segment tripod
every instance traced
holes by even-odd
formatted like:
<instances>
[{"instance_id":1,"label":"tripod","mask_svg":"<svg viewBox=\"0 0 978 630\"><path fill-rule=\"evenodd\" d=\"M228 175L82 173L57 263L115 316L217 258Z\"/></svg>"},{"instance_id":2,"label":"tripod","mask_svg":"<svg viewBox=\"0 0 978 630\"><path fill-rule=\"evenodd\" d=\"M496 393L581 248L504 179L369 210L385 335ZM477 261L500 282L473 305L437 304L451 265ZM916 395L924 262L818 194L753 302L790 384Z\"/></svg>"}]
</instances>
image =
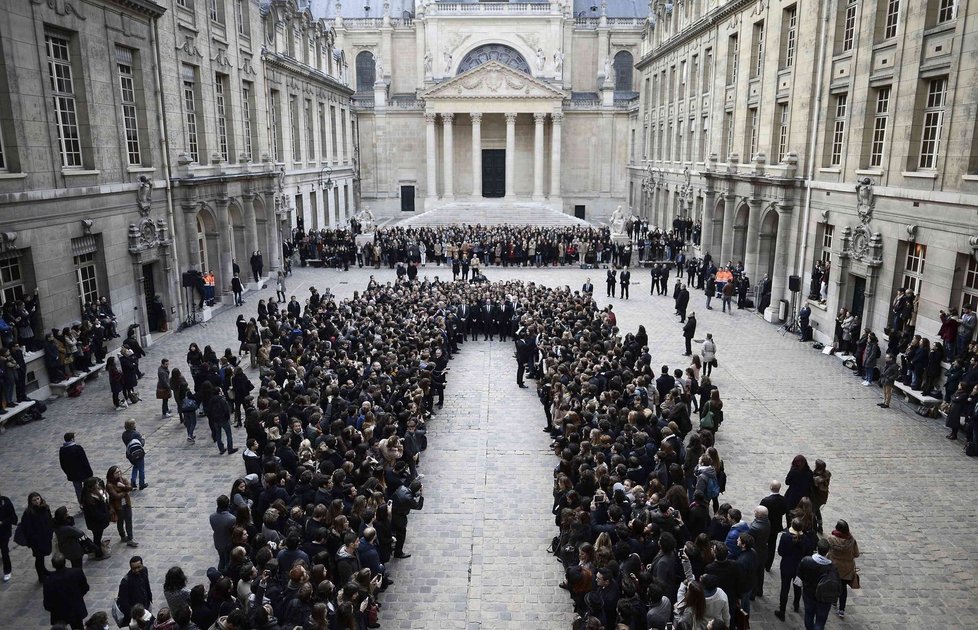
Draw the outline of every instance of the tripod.
<instances>
[{"instance_id":1,"label":"tripod","mask_svg":"<svg viewBox=\"0 0 978 630\"><path fill-rule=\"evenodd\" d=\"M796 308L797 291L791 291L791 312L790 316L779 330L783 336L790 332L794 334L798 333L799 329L797 324L798 320Z\"/></svg>"},{"instance_id":2,"label":"tripod","mask_svg":"<svg viewBox=\"0 0 978 630\"><path fill-rule=\"evenodd\" d=\"M186 303L189 304L190 309L187 316L178 329L179 332L195 325L200 324L204 327L206 326L197 310L193 287L184 287Z\"/></svg>"}]
</instances>

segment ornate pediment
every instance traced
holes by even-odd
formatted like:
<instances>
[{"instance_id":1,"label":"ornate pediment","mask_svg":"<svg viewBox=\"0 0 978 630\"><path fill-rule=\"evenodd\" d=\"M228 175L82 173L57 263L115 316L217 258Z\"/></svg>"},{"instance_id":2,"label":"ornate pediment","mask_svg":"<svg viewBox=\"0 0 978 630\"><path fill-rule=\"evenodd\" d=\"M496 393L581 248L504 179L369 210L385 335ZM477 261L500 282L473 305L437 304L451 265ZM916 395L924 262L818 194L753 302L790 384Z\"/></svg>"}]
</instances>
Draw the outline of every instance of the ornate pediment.
<instances>
[{"instance_id":1,"label":"ornate pediment","mask_svg":"<svg viewBox=\"0 0 978 630\"><path fill-rule=\"evenodd\" d=\"M423 93L422 98L426 100L437 99L498 99L502 98L557 99L564 99L567 93L555 88L545 82L513 69L495 61L490 61L440 84Z\"/></svg>"}]
</instances>

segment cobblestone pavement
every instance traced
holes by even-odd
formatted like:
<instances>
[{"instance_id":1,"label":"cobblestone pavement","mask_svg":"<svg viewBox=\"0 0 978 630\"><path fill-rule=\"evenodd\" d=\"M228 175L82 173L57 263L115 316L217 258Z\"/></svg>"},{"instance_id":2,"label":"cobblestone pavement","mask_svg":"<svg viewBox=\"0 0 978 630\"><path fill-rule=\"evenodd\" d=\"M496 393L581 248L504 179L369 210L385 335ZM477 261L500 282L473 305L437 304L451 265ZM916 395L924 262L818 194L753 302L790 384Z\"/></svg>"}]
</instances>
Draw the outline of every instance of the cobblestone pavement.
<instances>
[{"instance_id":1,"label":"cobblestone pavement","mask_svg":"<svg viewBox=\"0 0 978 630\"><path fill-rule=\"evenodd\" d=\"M851 594L845 622L832 617L830 627L873 628L971 628L978 608L975 568L978 564L978 530L972 480L975 462L964 456L958 443L944 441L942 422L917 417L903 404L886 411L875 406L880 390L863 386L836 359L818 354L747 311L705 311L701 292L690 301L699 318L697 341L712 331L717 342L719 367L713 374L726 403L724 427L717 442L729 473L727 500L746 513L766 494L769 479L782 479L795 453L825 459L833 473L832 493L823 514L827 525L846 517L860 545L863 590ZM412 514L406 549L414 557L394 563L395 584L385 595L381 623L394 628L568 628L571 602L557 587L560 566L544 551L554 531L550 514L551 471L555 462L542 432L543 414L533 390L516 388L511 344L469 341L451 365L445 409L432 420L422 470L425 474L426 509ZM44 422L10 428L0 439L0 491L12 498L20 514L29 491L39 490L53 507L75 504L73 493L57 464L62 432L74 429L98 474L125 462L121 433L124 419L134 417L147 440L147 489L134 495L135 531L159 605L166 568L181 564L192 583L205 582L205 568L216 563L207 518L219 496L244 469L239 457L221 457L206 436L190 447L177 419L162 420L154 395L156 366L164 355L183 370L188 343L237 347L233 321L239 312L252 316L258 299L274 293L248 294L245 307L224 309L207 326L164 337L142 362L141 402L126 412L114 412L105 375L89 383L81 398L53 401ZM636 271L631 301L603 298L603 271L486 269L490 280L520 277L548 284L579 287L590 274L602 304L613 303L623 332L647 326L655 364L684 367L683 342L670 298L649 296L647 275ZM14 580L0 587L0 628L48 628L28 550L13 548ZM131 553L110 527L114 556L102 562L86 562L89 611L108 610ZM335 271L302 269L289 280L290 292L304 298L311 283L346 298L364 286L370 272L382 281L394 279L392 270ZM752 628L802 627L801 616L789 612L787 625L773 618L778 582L777 564L766 585L766 597L753 603ZM450 277L450 271L428 265L424 274Z\"/></svg>"}]
</instances>

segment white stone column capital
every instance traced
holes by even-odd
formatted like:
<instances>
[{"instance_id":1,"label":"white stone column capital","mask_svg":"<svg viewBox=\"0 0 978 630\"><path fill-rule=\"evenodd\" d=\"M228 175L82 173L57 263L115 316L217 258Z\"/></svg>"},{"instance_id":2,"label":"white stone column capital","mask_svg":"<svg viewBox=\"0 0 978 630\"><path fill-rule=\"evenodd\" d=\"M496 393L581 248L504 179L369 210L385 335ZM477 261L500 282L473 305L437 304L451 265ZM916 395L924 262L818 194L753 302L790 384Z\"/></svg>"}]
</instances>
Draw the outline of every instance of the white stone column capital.
<instances>
[{"instance_id":1,"label":"white stone column capital","mask_svg":"<svg viewBox=\"0 0 978 630\"><path fill-rule=\"evenodd\" d=\"M513 112L508 112L504 114L507 125L515 125L516 120L518 114Z\"/></svg>"},{"instance_id":2,"label":"white stone column capital","mask_svg":"<svg viewBox=\"0 0 978 630\"><path fill-rule=\"evenodd\" d=\"M558 125L562 124L565 115L561 112L557 112L552 114L552 122L554 125Z\"/></svg>"},{"instance_id":3,"label":"white stone column capital","mask_svg":"<svg viewBox=\"0 0 978 630\"><path fill-rule=\"evenodd\" d=\"M444 125L452 125L454 117L454 113L442 113L441 115L442 121Z\"/></svg>"},{"instance_id":4,"label":"white stone column capital","mask_svg":"<svg viewBox=\"0 0 978 630\"><path fill-rule=\"evenodd\" d=\"M469 114L471 120L474 125L481 125L482 118L483 114L478 112L474 112Z\"/></svg>"},{"instance_id":5,"label":"white stone column capital","mask_svg":"<svg viewBox=\"0 0 978 630\"><path fill-rule=\"evenodd\" d=\"M435 124L437 118L437 114L433 113L424 113L424 119L426 124L431 124L431 125Z\"/></svg>"},{"instance_id":6,"label":"white stone column capital","mask_svg":"<svg viewBox=\"0 0 978 630\"><path fill-rule=\"evenodd\" d=\"M547 115L546 113L533 113L534 120L536 125L542 125L545 123Z\"/></svg>"}]
</instances>

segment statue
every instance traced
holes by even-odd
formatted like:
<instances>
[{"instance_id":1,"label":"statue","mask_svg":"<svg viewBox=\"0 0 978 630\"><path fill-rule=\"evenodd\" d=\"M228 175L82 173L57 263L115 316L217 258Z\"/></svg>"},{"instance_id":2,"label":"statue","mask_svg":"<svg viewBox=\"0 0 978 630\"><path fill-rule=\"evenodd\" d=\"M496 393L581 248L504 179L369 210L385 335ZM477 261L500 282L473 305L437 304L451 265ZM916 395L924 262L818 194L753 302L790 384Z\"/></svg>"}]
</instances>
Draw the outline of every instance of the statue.
<instances>
[{"instance_id":1,"label":"statue","mask_svg":"<svg viewBox=\"0 0 978 630\"><path fill-rule=\"evenodd\" d=\"M153 183L151 178L145 175L138 176L139 188L137 192L137 205L141 216L147 216L151 208Z\"/></svg>"},{"instance_id":2,"label":"statue","mask_svg":"<svg viewBox=\"0 0 978 630\"><path fill-rule=\"evenodd\" d=\"M611 81L613 76L612 71L612 61L610 56L606 56L604 63L604 73L605 81L606 85Z\"/></svg>"},{"instance_id":3,"label":"statue","mask_svg":"<svg viewBox=\"0 0 978 630\"><path fill-rule=\"evenodd\" d=\"M373 58L375 65L375 82L383 82L384 76L384 69L381 58L377 54L373 54Z\"/></svg>"},{"instance_id":4,"label":"statue","mask_svg":"<svg viewBox=\"0 0 978 630\"><path fill-rule=\"evenodd\" d=\"M372 212L368 207L365 206L354 216L359 224L361 233L373 233L376 223L375 217Z\"/></svg>"},{"instance_id":5,"label":"statue","mask_svg":"<svg viewBox=\"0 0 978 630\"><path fill-rule=\"evenodd\" d=\"M430 51L426 50L424 57L424 77L432 77L432 70L433 60Z\"/></svg>"},{"instance_id":6,"label":"statue","mask_svg":"<svg viewBox=\"0 0 978 630\"><path fill-rule=\"evenodd\" d=\"M611 232L612 236L624 234L625 221L621 205L618 205L611 216L610 222Z\"/></svg>"},{"instance_id":7,"label":"statue","mask_svg":"<svg viewBox=\"0 0 978 630\"><path fill-rule=\"evenodd\" d=\"M554 54L553 58L555 73L560 74L562 71L562 67L564 59L564 55L561 50L562 49L557 49Z\"/></svg>"},{"instance_id":8,"label":"statue","mask_svg":"<svg viewBox=\"0 0 978 630\"><path fill-rule=\"evenodd\" d=\"M862 177L856 187L857 197L857 212L862 222L866 223L872 218L872 214L875 206L875 201L873 189L873 181L868 177Z\"/></svg>"},{"instance_id":9,"label":"statue","mask_svg":"<svg viewBox=\"0 0 978 630\"><path fill-rule=\"evenodd\" d=\"M546 58L542 48L538 47L536 51L537 64L537 68L538 72L543 72L545 66Z\"/></svg>"},{"instance_id":10,"label":"statue","mask_svg":"<svg viewBox=\"0 0 978 630\"><path fill-rule=\"evenodd\" d=\"M446 75L450 74L452 66L453 57L451 52L446 47L443 51L444 71Z\"/></svg>"}]
</instances>

